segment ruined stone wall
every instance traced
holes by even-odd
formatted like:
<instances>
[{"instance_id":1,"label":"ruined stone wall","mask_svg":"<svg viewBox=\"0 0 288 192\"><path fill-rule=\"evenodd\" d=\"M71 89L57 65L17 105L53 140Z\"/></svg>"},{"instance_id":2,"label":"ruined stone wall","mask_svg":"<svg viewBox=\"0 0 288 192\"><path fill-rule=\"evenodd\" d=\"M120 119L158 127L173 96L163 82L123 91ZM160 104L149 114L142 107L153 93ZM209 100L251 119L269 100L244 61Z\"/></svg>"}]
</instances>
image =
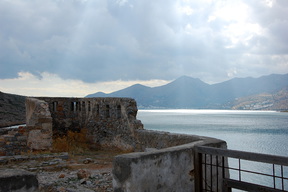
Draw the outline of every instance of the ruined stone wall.
<instances>
[{"instance_id":1,"label":"ruined stone wall","mask_svg":"<svg viewBox=\"0 0 288 192\"><path fill-rule=\"evenodd\" d=\"M8 131L3 134L0 134L0 156L8 156L19 155L24 152L26 152L28 151L27 140L27 133L25 128L21 126L21 127L13 129L14 130L6 130Z\"/></svg>"},{"instance_id":2,"label":"ruined stone wall","mask_svg":"<svg viewBox=\"0 0 288 192\"><path fill-rule=\"evenodd\" d=\"M31 151L44 151L52 149L52 119L48 104L45 101L34 98L26 98L26 127L20 126L19 128L15 128L7 131L0 135L0 156L8 156L19 155L26 152Z\"/></svg>"},{"instance_id":3,"label":"ruined stone wall","mask_svg":"<svg viewBox=\"0 0 288 192\"><path fill-rule=\"evenodd\" d=\"M48 104L45 101L34 98L26 98L26 127L28 135L27 142L27 146L28 146L30 150L50 150L52 147L52 119Z\"/></svg>"},{"instance_id":4,"label":"ruined stone wall","mask_svg":"<svg viewBox=\"0 0 288 192\"><path fill-rule=\"evenodd\" d=\"M64 98L42 97L37 99L45 101L48 104L52 119L53 129L53 137L56 138L67 134L68 130L75 132L78 132L82 129L87 129L87 139L92 144L104 147L116 147L122 149L122 150L133 151L136 147L134 136L136 130L143 129L142 122L136 119L137 111L138 111L136 102L134 99L126 98Z\"/></svg>"}]
</instances>

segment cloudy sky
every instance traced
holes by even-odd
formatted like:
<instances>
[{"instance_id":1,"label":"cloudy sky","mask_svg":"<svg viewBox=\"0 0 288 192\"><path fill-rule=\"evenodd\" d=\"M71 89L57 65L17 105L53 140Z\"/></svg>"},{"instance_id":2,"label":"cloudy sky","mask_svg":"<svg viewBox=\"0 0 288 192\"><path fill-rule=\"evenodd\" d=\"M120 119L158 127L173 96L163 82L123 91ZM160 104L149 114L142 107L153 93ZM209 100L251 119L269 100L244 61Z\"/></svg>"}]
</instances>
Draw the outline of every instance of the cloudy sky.
<instances>
[{"instance_id":1,"label":"cloudy sky","mask_svg":"<svg viewBox=\"0 0 288 192\"><path fill-rule=\"evenodd\" d=\"M5 0L0 0L0 91L25 95L38 96L82 96L100 91L107 92L115 91L136 83L152 86L159 86L184 75L194 77L211 84L224 81L236 77L257 77L274 73L279 74L288 73L288 0L282 0L136 0Z\"/></svg>"}]
</instances>

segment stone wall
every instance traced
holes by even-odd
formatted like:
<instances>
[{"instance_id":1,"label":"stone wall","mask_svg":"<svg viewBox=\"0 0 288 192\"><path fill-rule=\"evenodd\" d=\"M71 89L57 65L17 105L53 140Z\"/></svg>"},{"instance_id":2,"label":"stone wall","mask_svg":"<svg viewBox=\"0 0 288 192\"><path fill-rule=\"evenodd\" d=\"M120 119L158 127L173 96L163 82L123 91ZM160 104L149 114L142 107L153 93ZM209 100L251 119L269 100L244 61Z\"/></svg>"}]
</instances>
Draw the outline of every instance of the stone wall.
<instances>
[{"instance_id":1,"label":"stone wall","mask_svg":"<svg viewBox=\"0 0 288 192\"><path fill-rule=\"evenodd\" d=\"M48 150L52 149L52 117L49 108L49 106L45 101L34 98L26 98L26 126L28 134L27 142L27 146L32 150Z\"/></svg>"},{"instance_id":2,"label":"stone wall","mask_svg":"<svg viewBox=\"0 0 288 192\"><path fill-rule=\"evenodd\" d=\"M190 135L173 134L165 132L149 131L139 131L138 138L139 145L143 144L142 148L151 147L145 152L132 153L116 156L114 160L113 171L113 183L114 191L121 192L147 191L148 192L156 191L163 192L169 191L186 192L194 191L194 147L197 145L205 145L223 148L227 148L226 142L216 139Z\"/></svg>"},{"instance_id":3,"label":"stone wall","mask_svg":"<svg viewBox=\"0 0 288 192\"><path fill-rule=\"evenodd\" d=\"M31 111L35 111L35 104L41 101L42 102L41 106L45 106L51 114L52 125L53 129L53 139L67 135L67 131L79 132L83 129L87 129L87 140L91 145L89 146L116 147L128 151L133 151L136 145L134 137L135 130L143 129L142 122L136 119L137 111L137 106L134 99L126 98L63 98L42 97L38 98L28 98L26 104L28 126L34 126L29 122L33 122L36 125L34 117L31 113Z\"/></svg>"},{"instance_id":4,"label":"stone wall","mask_svg":"<svg viewBox=\"0 0 288 192\"><path fill-rule=\"evenodd\" d=\"M0 156L8 156L19 155L24 152L26 152L28 151L27 142L27 133L24 127L19 127L19 128L11 130L7 130L7 133L5 130L4 134L1 134L0 137Z\"/></svg>"}]
</instances>

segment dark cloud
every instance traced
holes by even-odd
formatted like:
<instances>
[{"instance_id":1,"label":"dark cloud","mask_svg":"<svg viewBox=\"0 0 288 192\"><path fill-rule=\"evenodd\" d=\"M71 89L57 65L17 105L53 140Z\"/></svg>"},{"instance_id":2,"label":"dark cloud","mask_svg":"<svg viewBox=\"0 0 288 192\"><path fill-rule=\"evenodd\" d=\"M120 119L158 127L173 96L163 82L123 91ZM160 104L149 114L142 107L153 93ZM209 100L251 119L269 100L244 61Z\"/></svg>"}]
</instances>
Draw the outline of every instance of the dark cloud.
<instances>
[{"instance_id":1,"label":"dark cloud","mask_svg":"<svg viewBox=\"0 0 288 192\"><path fill-rule=\"evenodd\" d=\"M104 81L121 79L126 80L173 79L183 75L189 75L210 82L221 81L234 76L258 76L270 73L288 73L287 59L288 45L287 39L288 21L286 15L288 8L287 1L273 1L272 7L264 1L234 1L229 3L225 1L183 1L167 0L155 1L117 0L100 1L80 0L70 1L48 0L40 1L30 0L0 1L0 68L0 78L14 78L20 70L36 74L46 72L57 74L62 78L79 79L88 82ZM241 11L224 15L225 11L230 10L234 7L236 11L239 5L247 15L241 15Z\"/></svg>"}]
</instances>

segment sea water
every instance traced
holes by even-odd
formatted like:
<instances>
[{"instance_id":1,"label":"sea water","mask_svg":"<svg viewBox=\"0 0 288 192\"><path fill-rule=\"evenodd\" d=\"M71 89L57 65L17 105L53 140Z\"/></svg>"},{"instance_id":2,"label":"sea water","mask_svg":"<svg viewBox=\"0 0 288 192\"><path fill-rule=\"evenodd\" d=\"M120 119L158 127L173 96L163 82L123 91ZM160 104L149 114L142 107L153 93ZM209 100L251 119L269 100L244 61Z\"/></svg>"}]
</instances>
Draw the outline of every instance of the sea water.
<instances>
[{"instance_id":1,"label":"sea water","mask_svg":"<svg viewBox=\"0 0 288 192\"><path fill-rule=\"evenodd\" d=\"M288 156L288 113L271 111L253 111L231 110L179 110L139 110L137 117L144 124L144 128L150 130L167 131L175 133L180 133L211 137L221 139L226 141L229 149L267 154L283 156ZM256 177L255 176L243 173L241 178L245 181L271 186L273 182L271 178L263 177ZM272 169L266 164L248 162L242 161L243 164L248 170L264 172L268 171L270 173ZM284 176L288 178L288 168L284 166ZM237 179L238 175L232 171L230 173L231 177ZM237 162L233 162L233 160L229 160L229 164L236 167ZM285 189L288 190L288 181L285 181ZM280 172L279 168L276 168L276 172Z\"/></svg>"}]
</instances>

